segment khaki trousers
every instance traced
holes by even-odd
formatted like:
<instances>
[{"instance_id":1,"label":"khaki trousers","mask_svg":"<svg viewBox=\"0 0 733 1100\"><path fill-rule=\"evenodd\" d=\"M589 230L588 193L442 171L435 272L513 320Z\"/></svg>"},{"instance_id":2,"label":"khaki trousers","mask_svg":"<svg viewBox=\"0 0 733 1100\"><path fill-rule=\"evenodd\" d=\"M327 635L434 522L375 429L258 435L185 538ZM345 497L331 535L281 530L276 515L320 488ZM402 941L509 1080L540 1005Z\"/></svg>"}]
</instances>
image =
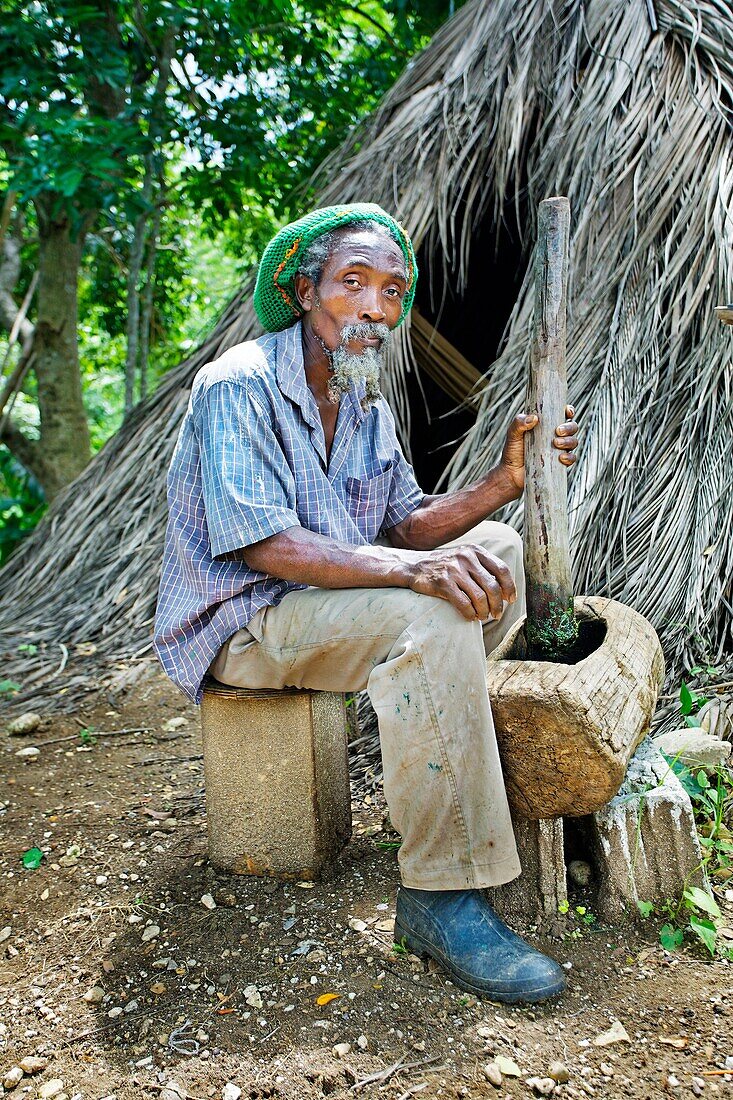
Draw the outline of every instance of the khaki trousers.
<instances>
[{"instance_id":1,"label":"khaki trousers","mask_svg":"<svg viewBox=\"0 0 733 1100\"><path fill-rule=\"evenodd\" d=\"M485 657L524 612L521 538L505 524L486 521L452 544L478 543L506 562L515 578L519 599L496 622L468 622L448 601L399 588L330 589L310 588L287 594L277 606L262 610L223 646L209 670L222 683L251 688L297 687L340 692L367 690L378 719L384 771L384 790L392 822L403 838L398 860L404 885L428 890L491 887L510 881L520 873L486 685ZM416 552L399 550L407 559L419 556Z\"/></svg>"}]
</instances>

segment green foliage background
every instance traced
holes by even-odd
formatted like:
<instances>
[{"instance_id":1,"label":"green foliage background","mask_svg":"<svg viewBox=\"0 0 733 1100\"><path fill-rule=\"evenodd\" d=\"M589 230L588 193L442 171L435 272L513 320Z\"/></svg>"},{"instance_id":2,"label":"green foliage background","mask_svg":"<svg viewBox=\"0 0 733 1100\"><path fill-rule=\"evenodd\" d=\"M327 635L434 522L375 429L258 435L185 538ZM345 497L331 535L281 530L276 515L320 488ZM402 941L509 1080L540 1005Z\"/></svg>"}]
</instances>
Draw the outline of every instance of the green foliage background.
<instances>
[{"instance_id":1,"label":"green foliage background","mask_svg":"<svg viewBox=\"0 0 733 1100\"><path fill-rule=\"evenodd\" d=\"M184 357L210 327L277 227L313 202L306 183L316 168L378 100L456 6L450 2L407 0L355 3L319 0L306 6L290 0L211 0L199 7L182 0L154 0L146 6L121 0L79 2L39 0L21 7L12 0L0 0L0 194L22 217L22 270L13 295L20 302L38 265L39 210L50 210L86 234L79 283L79 346L83 391L94 451L120 426L123 415L127 273L135 219L151 213L153 200L161 207L160 237L155 260L149 387ZM42 490L29 474L0 445L0 562L36 523L44 508ZM13 416L31 437L39 424L32 371L13 407ZM155 92L166 51L173 48L173 60L163 99ZM16 354L0 329L0 360L9 374ZM155 192L146 198L145 178L152 162L156 168Z\"/></svg>"}]
</instances>

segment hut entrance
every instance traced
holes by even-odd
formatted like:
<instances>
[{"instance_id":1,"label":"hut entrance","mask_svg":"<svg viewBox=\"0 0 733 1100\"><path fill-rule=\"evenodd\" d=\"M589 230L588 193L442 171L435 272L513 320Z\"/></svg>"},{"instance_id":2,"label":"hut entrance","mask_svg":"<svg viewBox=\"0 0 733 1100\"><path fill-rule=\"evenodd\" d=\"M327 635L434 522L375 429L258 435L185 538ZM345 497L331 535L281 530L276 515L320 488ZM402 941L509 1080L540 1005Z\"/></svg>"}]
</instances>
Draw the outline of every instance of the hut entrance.
<instances>
[{"instance_id":1,"label":"hut entrance","mask_svg":"<svg viewBox=\"0 0 733 1100\"><path fill-rule=\"evenodd\" d=\"M519 293L526 268L526 256L522 247L514 206L511 219L501 223L498 234L492 218L488 215L472 233L467 280L462 294L457 291L457 277L444 273L442 253L432 254L424 244L418 256L420 275L411 325L413 350L420 372L420 387L413 378L410 395L410 454L420 486L432 492L461 439L475 422L475 408L463 402L501 350L503 335Z\"/></svg>"}]
</instances>

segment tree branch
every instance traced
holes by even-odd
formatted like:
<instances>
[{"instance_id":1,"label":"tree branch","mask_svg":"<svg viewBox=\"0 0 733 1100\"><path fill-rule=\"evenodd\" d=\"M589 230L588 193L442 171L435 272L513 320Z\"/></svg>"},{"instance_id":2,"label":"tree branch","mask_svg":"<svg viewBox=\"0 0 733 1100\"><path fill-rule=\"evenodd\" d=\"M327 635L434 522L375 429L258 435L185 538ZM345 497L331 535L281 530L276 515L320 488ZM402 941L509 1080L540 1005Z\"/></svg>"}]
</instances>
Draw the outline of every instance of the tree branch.
<instances>
[{"instance_id":1,"label":"tree branch","mask_svg":"<svg viewBox=\"0 0 733 1100\"><path fill-rule=\"evenodd\" d=\"M0 421L0 443L4 444L15 458L33 475L40 484L44 484L45 464L39 442L26 437L14 421L8 417Z\"/></svg>"}]
</instances>

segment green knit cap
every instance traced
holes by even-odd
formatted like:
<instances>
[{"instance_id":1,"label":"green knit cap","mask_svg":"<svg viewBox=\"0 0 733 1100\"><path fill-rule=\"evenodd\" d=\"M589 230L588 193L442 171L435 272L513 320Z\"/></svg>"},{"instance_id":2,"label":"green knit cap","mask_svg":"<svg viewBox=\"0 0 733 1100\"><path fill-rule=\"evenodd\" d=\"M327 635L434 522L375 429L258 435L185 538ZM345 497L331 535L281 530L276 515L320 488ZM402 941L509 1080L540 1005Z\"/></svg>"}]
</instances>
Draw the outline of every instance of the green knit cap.
<instances>
[{"instance_id":1,"label":"green knit cap","mask_svg":"<svg viewBox=\"0 0 733 1100\"><path fill-rule=\"evenodd\" d=\"M376 204L356 203L318 209L283 227L266 247L259 268L254 294L255 310L266 331L277 332L290 326L300 318L302 311L298 305L294 287L294 277L309 246L318 236L354 222L367 220L376 222L386 227L403 252L407 274L407 287L398 324L404 320L413 303L417 278L417 264L412 244L406 232L389 214Z\"/></svg>"}]
</instances>

